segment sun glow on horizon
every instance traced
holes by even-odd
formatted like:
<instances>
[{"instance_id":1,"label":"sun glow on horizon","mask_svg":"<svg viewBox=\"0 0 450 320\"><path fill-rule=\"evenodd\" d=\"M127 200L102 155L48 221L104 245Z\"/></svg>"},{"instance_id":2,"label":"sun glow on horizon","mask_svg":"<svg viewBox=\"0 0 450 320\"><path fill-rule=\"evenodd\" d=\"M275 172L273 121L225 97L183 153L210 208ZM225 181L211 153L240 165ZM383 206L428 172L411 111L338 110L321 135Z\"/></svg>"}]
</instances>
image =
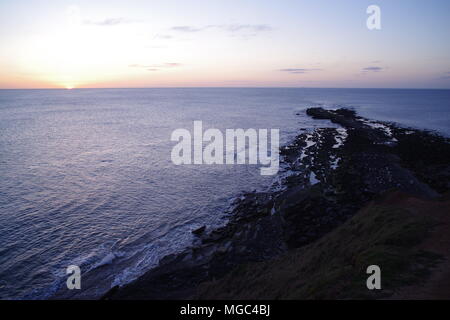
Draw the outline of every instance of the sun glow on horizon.
<instances>
[{"instance_id":1,"label":"sun glow on horizon","mask_svg":"<svg viewBox=\"0 0 450 320\"><path fill-rule=\"evenodd\" d=\"M129 35L129 29L114 28L93 26L84 22L79 9L74 5L67 9L66 15L62 15L60 22L60 27L49 31L31 34L19 42L23 48L17 58L17 64L23 74L27 74L46 86L70 89L81 86L85 87L100 82L106 82L126 78L130 72L142 72L143 70L129 68L130 53L140 51L135 45L140 42ZM139 55L133 54L140 59Z\"/></svg>"}]
</instances>

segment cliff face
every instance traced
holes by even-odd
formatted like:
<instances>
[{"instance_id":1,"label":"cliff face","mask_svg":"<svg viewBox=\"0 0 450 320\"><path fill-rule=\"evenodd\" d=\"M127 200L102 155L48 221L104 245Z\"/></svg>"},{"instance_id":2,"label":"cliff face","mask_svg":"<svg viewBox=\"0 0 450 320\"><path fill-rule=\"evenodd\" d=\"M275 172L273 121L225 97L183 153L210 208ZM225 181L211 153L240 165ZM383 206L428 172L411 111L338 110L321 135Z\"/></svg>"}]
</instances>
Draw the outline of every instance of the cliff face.
<instances>
[{"instance_id":1,"label":"cliff face","mask_svg":"<svg viewBox=\"0 0 450 320\"><path fill-rule=\"evenodd\" d=\"M450 268L448 268L450 259L450 203L449 199L426 200L420 199L398 192L391 192L366 206L345 223L319 240L304 247L289 252L276 260L260 263L244 265L236 269L221 280L205 283L200 286L197 295L198 299L338 299L405 298L450 299ZM366 286L366 270L369 265L378 265L381 269L381 278L382 290L368 290Z\"/></svg>"},{"instance_id":2,"label":"cliff face","mask_svg":"<svg viewBox=\"0 0 450 320\"><path fill-rule=\"evenodd\" d=\"M304 131L289 145L280 150L283 160L279 180L271 191L246 193L237 198L227 226L214 230L202 229L193 245L179 254L166 257L160 261L159 265L135 281L123 287L115 287L103 298L112 299L181 299L196 296L200 298L365 298L393 295L395 290L413 284L424 276L435 264L444 265L439 256L446 258L447 253L430 250L421 251L419 244L426 240L434 225L441 225L446 221L432 215L449 211L448 203L438 198L450 189L450 140L430 132L401 128L389 123L364 119L351 110L342 109L331 111L318 108L307 109L307 114L314 118L326 119L339 124L341 128L319 128L313 131ZM385 288L380 292L368 292L365 286L366 269L369 264L381 265ZM392 189L400 192L379 202L371 202Z\"/></svg>"}]
</instances>

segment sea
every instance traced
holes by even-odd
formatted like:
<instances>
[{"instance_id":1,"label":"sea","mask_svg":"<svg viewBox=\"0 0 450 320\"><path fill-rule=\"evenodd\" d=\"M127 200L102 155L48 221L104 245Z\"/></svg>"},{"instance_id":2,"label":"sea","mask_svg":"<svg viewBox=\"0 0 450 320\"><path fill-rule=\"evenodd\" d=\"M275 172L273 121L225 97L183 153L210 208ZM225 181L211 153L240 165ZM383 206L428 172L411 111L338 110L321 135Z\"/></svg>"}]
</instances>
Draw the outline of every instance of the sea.
<instances>
[{"instance_id":1,"label":"sea","mask_svg":"<svg viewBox=\"0 0 450 320\"><path fill-rule=\"evenodd\" d=\"M132 281L156 265L163 256L178 252L191 244L194 238L191 231L204 225L211 229L226 223L234 199L249 191L266 190L276 184L277 176L261 176L259 165L175 165L171 160L171 150L177 142L171 141L171 133L178 128L193 131L193 121L202 121L204 129L280 129L280 145L289 143L302 129L336 125L324 120L313 120L305 115L305 108L318 106L331 109L342 107L352 108L365 117L397 123L402 126L432 130L444 136L450 136L450 90L266 88L153 88L149 89L88 89L0 90L0 299L49 299L66 281L66 269L70 264L79 266L83 274L98 275L99 296L105 289Z\"/></svg>"}]
</instances>

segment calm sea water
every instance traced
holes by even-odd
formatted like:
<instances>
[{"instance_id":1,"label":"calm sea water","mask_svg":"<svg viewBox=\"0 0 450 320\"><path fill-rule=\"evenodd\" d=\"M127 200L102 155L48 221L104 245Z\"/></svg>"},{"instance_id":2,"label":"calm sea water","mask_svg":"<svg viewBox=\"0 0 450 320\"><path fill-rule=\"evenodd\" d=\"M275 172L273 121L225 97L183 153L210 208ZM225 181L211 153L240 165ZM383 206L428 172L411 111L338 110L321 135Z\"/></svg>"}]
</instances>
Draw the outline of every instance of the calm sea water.
<instances>
[{"instance_id":1,"label":"calm sea water","mask_svg":"<svg viewBox=\"0 0 450 320\"><path fill-rule=\"evenodd\" d=\"M333 108L344 106L355 108L361 115L376 119L394 121L403 125L432 129L450 136L450 90L292 89L211 89L111 89L57 90L0 90L0 298L45 298L52 294L65 279L65 268L71 264L79 265L84 272L102 267L102 282L109 286L130 281L157 263L160 257L181 249L192 241L190 230L201 225L216 226L224 223L224 216L232 198L244 191L269 187L275 178L260 176L258 166L226 165L176 166L171 163L170 152L175 143L170 141L171 132L178 128L193 129L193 120L202 120L205 128L280 128L282 143L287 143L301 127L308 128L330 124L324 121L318 122L297 113L310 106Z\"/></svg>"}]
</instances>

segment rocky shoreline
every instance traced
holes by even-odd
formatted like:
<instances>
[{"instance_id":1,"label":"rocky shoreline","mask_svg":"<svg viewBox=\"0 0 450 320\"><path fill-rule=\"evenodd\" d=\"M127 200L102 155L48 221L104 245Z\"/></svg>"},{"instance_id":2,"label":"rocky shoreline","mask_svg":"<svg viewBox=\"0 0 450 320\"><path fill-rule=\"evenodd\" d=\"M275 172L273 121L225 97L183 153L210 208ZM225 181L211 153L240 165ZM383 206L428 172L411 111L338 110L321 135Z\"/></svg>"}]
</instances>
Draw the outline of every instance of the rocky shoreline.
<instances>
[{"instance_id":1,"label":"rocky shoreline","mask_svg":"<svg viewBox=\"0 0 450 320\"><path fill-rule=\"evenodd\" d=\"M280 174L279 185L271 191L246 193L236 200L228 223L223 227L213 230L205 228L194 230L197 240L181 253L167 256L160 261L159 265L128 285L113 288L101 299L183 299L196 298L199 284L222 278L241 265L255 262L268 261L284 255L291 250L303 247L316 241L346 222L370 201L389 190L398 190L406 194L426 199L435 199L450 189L450 139L426 131L399 127L395 124L365 119L348 109L328 110L320 108L308 108L306 114L315 119L326 119L341 126L341 128L320 128L313 131L302 131L290 145L280 149L284 169Z\"/></svg>"}]
</instances>

